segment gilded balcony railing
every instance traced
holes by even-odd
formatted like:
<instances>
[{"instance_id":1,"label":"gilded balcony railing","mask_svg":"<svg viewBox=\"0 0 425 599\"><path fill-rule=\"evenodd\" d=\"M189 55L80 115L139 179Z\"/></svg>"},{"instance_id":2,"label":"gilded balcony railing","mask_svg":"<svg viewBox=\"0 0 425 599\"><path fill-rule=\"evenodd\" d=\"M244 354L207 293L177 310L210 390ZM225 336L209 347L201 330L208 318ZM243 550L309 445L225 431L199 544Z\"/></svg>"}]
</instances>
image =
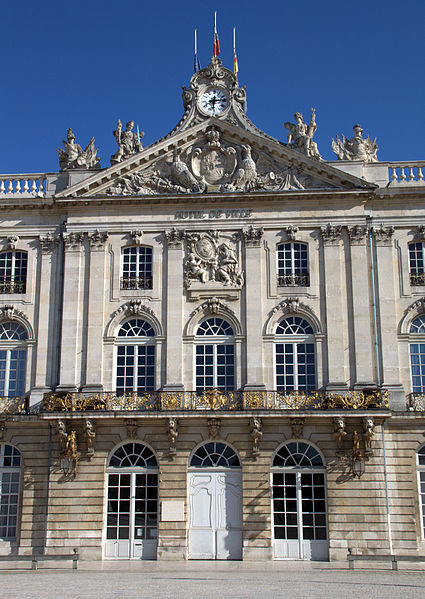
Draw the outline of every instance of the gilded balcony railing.
<instances>
[{"instance_id":1,"label":"gilded balcony railing","mask_svg":"<svg viewBox=\"0 0 425 599\"><path fill-rule=\"evenodd\" d=\"M113 393L101 393L87 396L81 393L61 393L45 394L42 410L47 412L60 411L191 411L206 410L210 411L261 410L279 411L284 410L351 410L388 409L388 394L387 390L350 391L343 393L332 393L321 391L293 391L289 392L265 391L224 391L213 389L200 392L193 391L149 392L138 394L132 393L119 396Z\"/></svg>"},{"instance_id":2,"label":"gilded balcony railing","mask_svg":"<svg viewBox=\"0 0 425 599\"><path fill-rule=\"evenodd\" d=\"M25 397L12 397L2 396L0 399L0 414L4 414L9 415L26 413L28 408L28 399Z\"/></svg>"},{"instance_id":3,"label":"gilded balcony railing","mask_svg":"<svg viewBox=\"0 0 425 599\"><path fill-rule=\"evenodd\" d=\"M0 294L24 294L26 291L26 281L0 281Z\"/></svg>"},{"instance_id":4,"label":"gilded balcony railing","mask_svg":"<svg viewBox=\"0 0 425 599\"><path fill-rule=\"evenodd\" d=\"M407 397L407 406L409 410L414 411L425 411L425 393L418 392L420 393L410 393Z\"/></svg>"}]
</instances>

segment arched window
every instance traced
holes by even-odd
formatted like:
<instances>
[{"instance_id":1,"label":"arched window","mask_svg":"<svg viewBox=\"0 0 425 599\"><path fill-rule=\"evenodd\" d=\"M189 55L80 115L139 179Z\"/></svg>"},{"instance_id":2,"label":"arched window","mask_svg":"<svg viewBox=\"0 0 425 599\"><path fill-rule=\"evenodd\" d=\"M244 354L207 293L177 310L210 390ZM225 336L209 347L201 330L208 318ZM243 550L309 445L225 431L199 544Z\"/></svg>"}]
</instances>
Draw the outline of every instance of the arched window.
<instances>
[{"instance_id":1,"label":"arched window","mask_svg":"<svg viewBox=\"0 0 425 599\"><path fill-rule=\"evenodd\" d=\"M0 252L0 293L7 294L13 293L22 294L26 293L27 263L27 252L21 251L9 251L5 252Z\"/></svg>"},{"instance_id":2,"label":"arched window","mask_svg":"<svg viewBox=\"0 0 425 599\"><path fill-rule=\"evenodd\" d=\"M144 444L136 442L132 442L119 446L110 457L107 470L108 480L108 496L106 520L106 541L105 556L112 558L130 558L155 559L156 555L158 530L158 465L157 460L152 450Z\"/></svg>"},{"instance_id":3,"label":"arched window","mask_svg":"<svg viewBox=\"0 0 425 599\"><path fill-rule=\"evenodd\" d=\"M219 467L234 467L240 468L240 462L238 457L234 450L228 445L222 442L209 442L200 446L193 454L190 463L190 467L204 468Z\"/></svg>"},{"instance_id":4,"label":"arched window","mask_svg":"<svg viewBox=\"0 0 425 599\"><path fill-rule=\"evenodd\" d=\"M425 392L425 315L421 315L414 319L410 326L409 331L410 334L418 336L417 342L410 343L410 360L411 368L412 390L413 393L421 393Z\"/></svg>"},{"instance_id":5,"label":"arched window","mask_svg":"<svg viewBox=\"0 0 425 599\"><path fill-rule=\"evenodd\" d=\"M279 322L276 328L275 360L276 368L276 390L282 392L312 390L316 388L316 375L315 352L314 332L310 323L301 317L297 316L287 316Z\"/></svg>"},{"instance_id":6,"label":"arched window","mask_svg":"<svg viewBox=\"0 0 425 599\"><path fill-rule=\"evenodd\" d=\"M317 449L305 441L294 441L285 444L275 454L272 464L272 476L274 551L276 558L311 559L327 559L328 554L327 533L327 517L326 494L325 465L321 456Z\"/></svg>"},{"instance_id":7,"label":"arched window","mask_svg":"<svg viewBox=\"0 0 425 599\"><path fill-rule=\"evenodd\" d=\"M221 318L215 317L204 320L198 327L196 333L196 343L195 347L196 357L196 391L202 391L208 389L219 389L225 391L229 391L234 390L235 382L235 357L234 334L233 329L230 324Z\"/></svg>"},{"instance_id":8,"label":"arched window","mask_svg":"<svg viewBox=\"0 0 425 599\"><path fill-rule=\"evenodd\" d=\"M0 538L3 540L12 540L16 539L17 533L17 525L20 490L21 468L21 454L15 447L2 443L0 446L0 503L1 507L0 514Z\"/></svg>"},{"instance_id":9,"label":"arched window","mask_svg":"<svg viewBox=\"0 0 425 599\"><path fill-rule=\"evenodd\" d=\"M309 272L308 244L299 242L286 242L277 246L277 261L278 271L277 276L278 282L278 286L310 286Z\"/></svg>"},{"instance_id":10,"label":"arched window","mask_svg":"<svg viewBox=\"0 0 425 599\"><path fill-rule=\"evenodd\" d=\"M141 393L155 390L155 345L154 340L155 332L151 325L143 319L136 318L125 322L118 331L117 342L117 359L116 382L116 391L117 395L122 395L125 393Z\"/></svg>"},{"instance_id":11,"label":"arched window","mask_svg":"<svg viewBox=\"0 0 425 599\"><path fill-rule=\"evenodd\" d=\"M408 245L409 253L410 280L410 284L413 286L425 285L424 253L424 246L423 242L415 242Z\"/></svg>"},{"instance_id":12,"label":"arched window","mask_svg":"<svg viewBox=\"0 0 425 599\"><path fill-rule=\"evenodd\" d=\"M4 322L0 324L0 396L19 397L25 395L25 389L27 353L26 345L27 333L24 327L20 324L16 322Z\"/></svg>"},{"instance_id":13,"label":"arched window","mask_svg":"<svg viewBox=\"0 0 425 599\"><path fill-rule=\"evenodd\" d=\"M121 289L152 289L153 280L152 269L152 248L144 246L135 246L122 249L122 262Z\"/></svg>"}]
</instances>

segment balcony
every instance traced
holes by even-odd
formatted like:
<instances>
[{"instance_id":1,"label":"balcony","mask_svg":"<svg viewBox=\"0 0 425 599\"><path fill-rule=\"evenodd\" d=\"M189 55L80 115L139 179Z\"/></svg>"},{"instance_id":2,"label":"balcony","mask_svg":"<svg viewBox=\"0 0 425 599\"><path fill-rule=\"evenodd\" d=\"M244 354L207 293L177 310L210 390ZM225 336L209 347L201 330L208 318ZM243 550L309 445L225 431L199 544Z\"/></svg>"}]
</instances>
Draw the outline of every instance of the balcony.
<instances>
[{"instance_id":1,"label":"balcony","mask_svg":"<svg viewBox=\"0 0 425 599\"><path fill-rule=\"evenodd\" d=\"M421 272L415 273L411 272L410 275L410 284L413 286L421 286L425 285L425 272Z\"/></svg>"},{"instance_id":2,"label":"balcony","mask_svg":"<svg viewBox=\"0 0 425 599\"><path fill-rule=\"evenodd\" d=\"M0 414L5 415L25 414L28 413L28 397L10 397L4 396L0 398Z\"/></svg>"},{"instance_id":3,"label":"balcony","mask_svg":"<svg viewBox=\"0 0 425 599\"><path fill-rule=\"evenodd\" d=\"M190 391L176 392L148 392L140 394L127 394L118 396L114 393L102 393L88 396L81 393L60 393L46 394L43 400L42 412L125 411L161 412L178 411L250 411L257 410L275 412L290 410L355 410L388 409L388 391L376 389L365 392L351 391L341 394L322 391L293 391L288 393L273 391L254 391L242 392L211 389L203 392Z\"/></svg>"},{"instance_id":4,"label":"balcony","mask_svg":"<svg viewBox=\"0 0 425 599\"><path fill-rule=\"evenodd\" d=\"M418 392L416 393L410 393L407 397L407 407L409 411L425 411L425 392Z\"/></svg>"},{"instance_id":5,"label":"balcony","mask_svg":"<svg viewBox=\"0 0 425 599\"><path fill-rule=\"evenodd\" d=\"M121 277L120 282L120 290L141 290L152 289L153 281L152 275L145 277Z\"/></svg>"},{"instance_id":6,"label":"balcony","mask_svg":"<svg viewBox=\"0 0 425 599\"><path fill-rule=\"evenodd\" d=\"M0 281L0 294L24 294L26 291L26 282L18 281Z\"/></svg>"},{"instance_id":7,"label":"balcony","mask_svg":"<svg viewBox=\"0 0 425 599\"><path fill-rule=\"evenodd\" d=\"M288 286L309 286L310 284L309 277L309 273L300 274L302 273L294 273L290 274L277 274L277 284L279 287Z\"/></svg>"}]
</instances>

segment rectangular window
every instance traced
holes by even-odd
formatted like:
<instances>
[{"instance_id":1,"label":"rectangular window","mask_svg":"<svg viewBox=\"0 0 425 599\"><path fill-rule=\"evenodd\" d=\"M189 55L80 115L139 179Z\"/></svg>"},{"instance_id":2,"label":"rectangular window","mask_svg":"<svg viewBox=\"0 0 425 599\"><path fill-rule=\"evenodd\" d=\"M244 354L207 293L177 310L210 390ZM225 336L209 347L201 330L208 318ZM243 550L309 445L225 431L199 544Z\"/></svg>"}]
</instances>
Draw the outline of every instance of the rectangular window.
<instances>
[{"instance_id":1,"label":"rectangular window","mask_svg":"<svg viewBox=\"0 0 425 599\"><path fill-rule=\"evenodd\" d=\"M155 390L155 345L130 345L128 346L118 346L117 351L116 395L122 395L125 393L141 393Z\"/></svg>"},{"instance_id":2,"label":"rectangular window","mask_svg":"<svg viewBox=\"0 0 425 599\"><path fill-rule=\"evenodd\" d=\"M296 390L314 390L316 386L315 365L315 356L314 343L278 343L276 346L276 390L282 392L286 392Z\"/></svg>"},{"instance_id":3,"label":"rectangular window","mask_svg":"<svg viewBox=\"0 0 425 599\"><path fill-rule=\"evenodd\" d=\"M0 396L16 397L20 397L24 396L25 392L26 364L27 353L25 349L20 350L0 350Z\"/></svg>"},{"instance_id":4,"label":"rectangular window","mask_svg":"<svg viewBox=\"0 0 425 599\"><path fill-rule=\"evenodd\" d=\"M412 389L413 393L421 393L425 391L425 343L412 343L410 346L411 378L412 376Z\"/></svg>"},{"instance_id":5,"label":"rectangular window","mask_svg":"<svg viewBox=\"0 0 425 599\"><path fill-rule=\"evenodd\" d=\"M410 277L410 284L413 286L425 285L424 259L423 244L422 242L417 242L409 244L409 255Z\"/></svg>"},{"instance_id":6,"label":"rectangular window","mask_svg":"<svg viewBox=\"0 0 425 599\"><path fill-rule=\"evenodd\" d=\"M13 251L11 252L0 252L0 293L4 294L9 293L15 293L22 294L26 292L27 262L27 252Z\"/></svg>"},{"instance_id":7,"label":"rectangular window","mask_svg":"<svg viewBox=\"0 0 425 599\"><path fill-rule=\"evenodd\" d=\"M277 279L278 286L310 286L309 273L308 248L308 243L291 242L278 245L277 250L277 264L278 268Z\"/></svg>"},{"instance_id":8,"label":"rectangular window","mask_svg":"<svg viewBox=\"0 0 425 599\"><path fill-rule=\"evenodd\" d=\"M235 383L234 368L234 344L206 344L204 345L196 345L196 391L202 391L208 389L219 389L225 391L230 391L234 390Z\"/></svg>"},{"instance_id":9,"label":"rectangular window","mask_svg":"<svg viewBox=\"0 0 425 599\"><path fill-rule=\"evenodd\" d=\"M122 266L121 289L152 289L153 282L152 267L152 248L143 246L138 247L131 247L122 249Z\"/></svg>"}]
</instances>

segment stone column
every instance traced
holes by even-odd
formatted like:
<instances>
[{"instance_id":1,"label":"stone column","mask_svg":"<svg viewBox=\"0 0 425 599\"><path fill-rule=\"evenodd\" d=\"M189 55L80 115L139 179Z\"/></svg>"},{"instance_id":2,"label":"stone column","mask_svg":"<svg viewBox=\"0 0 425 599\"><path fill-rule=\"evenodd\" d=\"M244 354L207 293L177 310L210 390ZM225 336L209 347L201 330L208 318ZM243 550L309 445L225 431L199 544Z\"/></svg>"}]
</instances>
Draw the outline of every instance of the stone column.
<instances>
[{"instance_id":1,"label":"stone column","mask_svg":"<svg viewBox=\"0 0 425 599\"><path fill-rule=\"evenodd\" d=\"M64 268L63 297L62 301L63 305L61 339L60 370L60 379L57 391L77 391L77 357L79 350L83 313L82 315L81 287L83 283L83 278L81 266L82 256L82 246L84 233L71 232L63 234L65 250Z\"/></svg>"},{"instance_id":2,"label":"stone column","mask_svg":"<svg viewBox=\"0 0 425 599\"><path fill-rule=\"evenodd\" d=\"M183 264L183 247L184 233L174 228L172 230L165 233L168 249L167 253L166 314L166 336L167 340L166 353L165 382L163 389L169 391L180 391L184 390L183 381L183 362L182 358L183 354L182 333L183 311L183 278L182 274Z\"/></svg>"},{"instance_id":3,"label":"stone column","mask_svg":"<svg viewBox=\"0 0 425 599\"><path fill-rule=\"evenodd\" d=\"M30 405L40 402L44 393L51 391L52 377L52 362L56 347L56 338L54 334L54 316L56 308L55 291L57 256L57 251L60 239L58 235L47 234L39 237L40 247L40 259L41 263L38 305L38 329L36 335L37 340L36 357L35 385L31 392Z\"/></svg>"},{"instance_id":4,"label":"stone column","mask_svg":"<svg viewBox=\"0 0 425 599\"><path fill-rule=\"evenodd\" d=\"M87 346L86 375L86 382L82 391L99 392L104 391L103 380L103 342L104 320L105 289L106 279L106 242L108 238L108 233L96 230L88 236L90 245L89 291L88 306Z\"/></svg>"},{"instance_id":5,"label":"stone column","mask_svg":"<svg viewBox=\"0 0 425 599\"><path fill-rule=\"evenodd\" d=\"M347 389L347 376L345 364L345 348L344 337L345 321L343 311L345 303L343 296L343 283L341 273L341 226L334 226L329 224L325 227L321 227L324 250L324 270L325 278L324 282L325 292L326 318L328 371L328 382L325 389L338 391Z\"/></svg>"},{"instance_id":6,"label":"stone column","mask_svg":"<svg viewBox=\"0 0 425 599\"><path fill-rule=\"evenodd\" d=\"M252 226L242 232L245 244L245 312L246 334L246 379L244 390L252 391L265 389L263 374L263 341L262 328L263 324L262 305L263 295L262 284L263 280L262 275L261 243L264 232L262 228L256 229Z\"/></svg>"},{"instance_id":7,"label":"stone column","mask_svg":"<svg viewBox=\"0 0 425 599\"><path fill-rule=\"evenodd\" d=\"M379 321L378 331L380 335L379 351L381 358L381 385L390 391L390 408L406 410L406 401L400 380L397 333L396 294L396 288L394 266L394 252L392 238L394 231L393 227L386 227L382 226L378 228L372 227L376 250L376 258L374 262L377 297L377 309Z\"/></svg>"},{"instance_id":8,"label":"stone column","mask_svg":"<svg viewBox=\"0 0 425 599\"><path fill-rule=\"evenodd\" d=\"M368 227L356 225L349 230L349 235L351 247L352 297L354 337L355 381L354 386L359 389L375 386L375 361L374 343L372 334L373 328L373 318L371 302L371 295L369 285L369 258L367 249L368 237Z\"/></svg>"}]
</instances>

